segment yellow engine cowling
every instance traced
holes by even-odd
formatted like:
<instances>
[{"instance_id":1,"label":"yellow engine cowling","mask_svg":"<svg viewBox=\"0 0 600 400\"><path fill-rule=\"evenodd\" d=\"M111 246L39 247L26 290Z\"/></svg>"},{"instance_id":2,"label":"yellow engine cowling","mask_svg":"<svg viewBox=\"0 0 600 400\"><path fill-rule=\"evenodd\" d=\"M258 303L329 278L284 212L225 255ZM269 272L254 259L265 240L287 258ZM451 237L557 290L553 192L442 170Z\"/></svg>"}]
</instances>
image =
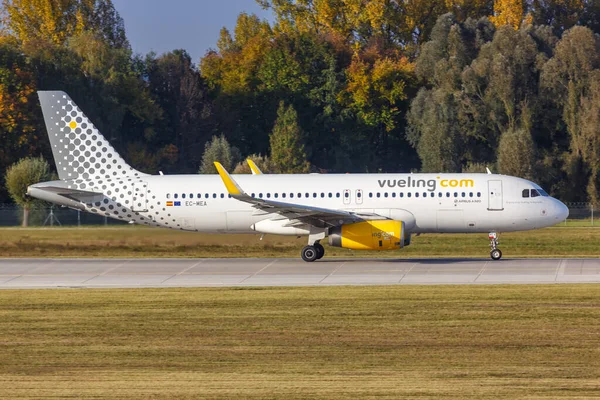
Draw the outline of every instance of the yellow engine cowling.
<instances>
[{"instance_id":1,"label":"yellow engine cowling","mask_svg":"<svg viewBox=\"0 0 600 400\"><path fill-rule=\"evenodd\" d=\"M395 220L378 220L374 221L367 221L343 225L329 229L328 245L357 250L390 250L402 248L405 244L405 235L404 222Z\"/></svg>"}]
</instances>

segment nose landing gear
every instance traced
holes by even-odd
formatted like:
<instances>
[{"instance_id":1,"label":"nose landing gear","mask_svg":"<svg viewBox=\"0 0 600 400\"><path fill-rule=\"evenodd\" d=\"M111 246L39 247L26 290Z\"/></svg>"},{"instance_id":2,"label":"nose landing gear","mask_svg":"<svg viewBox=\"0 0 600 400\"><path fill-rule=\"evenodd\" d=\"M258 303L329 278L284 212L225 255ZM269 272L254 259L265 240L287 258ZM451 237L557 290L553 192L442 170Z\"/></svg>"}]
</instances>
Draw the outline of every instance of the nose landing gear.
<instances>
[{"instance_id":1,"label":"nose landing gear","mask_svg":"<svg viewBox=\"0 0 600 400\"><path fill-rule=\"evenodd\" d=\"M497 248L498 243L499 245L498 234L495 232L490 232L489 234L490 246L491 247L490 256L493 260L497 260L501 259L502 255L502 254L501 250Z\"/></svg>"}]
</instances>

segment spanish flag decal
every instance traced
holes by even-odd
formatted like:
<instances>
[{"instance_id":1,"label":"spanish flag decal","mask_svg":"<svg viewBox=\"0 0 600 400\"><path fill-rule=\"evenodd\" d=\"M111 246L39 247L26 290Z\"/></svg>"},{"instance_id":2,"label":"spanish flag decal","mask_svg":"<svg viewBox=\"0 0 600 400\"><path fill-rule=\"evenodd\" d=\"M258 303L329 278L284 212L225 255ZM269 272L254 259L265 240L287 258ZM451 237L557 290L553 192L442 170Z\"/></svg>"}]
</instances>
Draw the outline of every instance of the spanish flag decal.
<instances>
[{"instance_id":1,"label":"spanish flag decal","mask_svg":"<svg viewBox=\"0 0 600 400\"><path fill-rule=\"evenodd\" d=\"M173 206L173 201L167 201L166 204L166 206Z\"/></svg>"}]
</instances>

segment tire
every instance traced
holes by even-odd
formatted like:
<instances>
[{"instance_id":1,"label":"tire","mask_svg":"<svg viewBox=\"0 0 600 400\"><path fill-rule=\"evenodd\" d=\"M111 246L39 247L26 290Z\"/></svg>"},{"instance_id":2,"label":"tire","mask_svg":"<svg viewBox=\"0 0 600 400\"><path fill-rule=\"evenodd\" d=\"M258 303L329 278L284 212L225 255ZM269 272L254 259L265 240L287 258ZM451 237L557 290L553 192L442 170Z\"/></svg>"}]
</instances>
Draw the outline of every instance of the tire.
<instances>
[{"instance_id":1,"label":"tire","mask_svg":"<svg viewBox=\"0 0 600 400\"><path fill-rule=\"evenodd\" d=\"M322 258L323 257L325 253L325 249L324 248L321 244L318 243L314 245L314 246L317 251L317 260Z\"/></svg>"},{"instance_id":2,"label":"tire","mask_svg":"<svg viewBox=\"0 0 600 400\"><path fill-rule=\"evenodd\" d=\"M501 250L497 249L495 249L490 252L490 257L494 260L500 260L502 256L502 254Z\"/></svg>"},{"instance_id":3,"label":"tire","mask_svg":"<svg viewBox=\"0 0 600 400\"><path fill-rule=\"evenodd\" d=\"M313 246L306 246L302 249L301 254L301 256L303 260L307 262L311 262L315 261L318 257L318 253L317 249Z\"/></svg>"}]
</instances>

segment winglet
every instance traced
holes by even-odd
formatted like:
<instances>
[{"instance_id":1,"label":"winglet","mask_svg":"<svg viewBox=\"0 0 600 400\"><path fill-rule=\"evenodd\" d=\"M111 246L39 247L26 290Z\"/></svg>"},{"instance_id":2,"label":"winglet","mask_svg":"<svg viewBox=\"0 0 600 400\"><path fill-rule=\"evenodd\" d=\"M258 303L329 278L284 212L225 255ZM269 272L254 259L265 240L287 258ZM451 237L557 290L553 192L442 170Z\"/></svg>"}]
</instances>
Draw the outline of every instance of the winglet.
<instances>
[{"instance_id":1,"label":"winglet","mask_svg":"<svg viewBox=\"0 0 600 400\"><path fill-rule=\"evenodd\" d=\"M262 172L259 168L254 162L254 161L248 158L247 160L246 160L250 168L253 175L258 175L262 174Z\"/></svg>"},{"instance_id":2,"label":"winglet","mask_svg":"<svg viewBox=\"0 0 600 400\"><path fill-rule=\"evenodd\" d=\"M213 162L220 176L224 183L229 194L233 196L238 195L244 195L243 191L233 179L225 169L219 162Z\"/></svg>"},{"instance_id":3,"label":"winglet","mask_svg":"<svg viewBox=\"0 0 600 400\"><path fill-rule=\"evenodd\" d=\"M486 170L487 174L492 174L492 173L488 167L486 167Z\"/></svg>"}]
</instances>

